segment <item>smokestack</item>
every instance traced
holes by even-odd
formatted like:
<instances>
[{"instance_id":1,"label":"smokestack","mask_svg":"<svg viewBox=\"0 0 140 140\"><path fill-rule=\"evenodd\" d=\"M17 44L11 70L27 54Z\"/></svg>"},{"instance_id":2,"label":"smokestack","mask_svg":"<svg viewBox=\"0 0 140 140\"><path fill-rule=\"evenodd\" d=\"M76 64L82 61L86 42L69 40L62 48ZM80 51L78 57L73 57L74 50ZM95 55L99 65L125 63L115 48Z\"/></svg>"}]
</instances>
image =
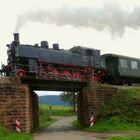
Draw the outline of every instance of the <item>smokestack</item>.
<instances>
[{"instance_id":1,"label":"smokestack","mask_svg":"<svg viewBox=\"0 0 140 140\"><path fill-rule=\"evenodd\" d=\"M17 44L21 43L19 41L19 33L15 33L13 34L14 36L14 42Z\"/></svg>"},{"instance_id":2,"label":"smokestack","mask_svg":"<svg viewBox=\"0 0 140 140\"><path fill-rule=\"evenodd\" d=\"M53 46L54 51L55 50L59 50L59 44L58 43L54 43Z\"/></svg>"}]
</instances>

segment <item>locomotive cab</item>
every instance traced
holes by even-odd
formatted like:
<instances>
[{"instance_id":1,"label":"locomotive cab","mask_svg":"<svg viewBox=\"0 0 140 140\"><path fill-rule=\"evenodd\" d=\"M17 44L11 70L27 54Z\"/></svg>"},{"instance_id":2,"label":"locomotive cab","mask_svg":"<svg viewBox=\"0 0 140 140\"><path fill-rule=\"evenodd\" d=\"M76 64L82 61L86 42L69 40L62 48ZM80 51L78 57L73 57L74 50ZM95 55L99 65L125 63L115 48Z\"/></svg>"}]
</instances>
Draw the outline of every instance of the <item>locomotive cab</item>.
<instances>
[{"instance_id":1,"label":"locomotive cab","mask_svg":"<svg viewBox=\"0 0 140 140\"><path fill-rule=\"evenodd\" d=\"M100 58L100 50L95 49L91 48L84 47L78 46L76 46L70 49L71 52L76 54L80 54L82 58L82 63L81 61L82 66L86 66L88 67L100 69L101 68L101 64L103 68L104 66L103 67L104 63L103 59Z\"/></svg>"}]
</instances>

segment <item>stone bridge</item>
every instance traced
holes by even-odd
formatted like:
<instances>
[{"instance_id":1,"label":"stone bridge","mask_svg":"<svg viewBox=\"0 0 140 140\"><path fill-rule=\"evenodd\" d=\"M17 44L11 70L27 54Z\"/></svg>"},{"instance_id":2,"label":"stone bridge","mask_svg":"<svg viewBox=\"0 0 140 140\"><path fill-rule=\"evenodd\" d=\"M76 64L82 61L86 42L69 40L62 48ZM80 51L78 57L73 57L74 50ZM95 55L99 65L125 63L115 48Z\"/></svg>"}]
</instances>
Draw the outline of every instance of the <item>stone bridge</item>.
<instances>
[{"instance_id":1,"label":"stone bridge","mask_svg":"<svg viewBox=\"0 0 140 140\"><path fill-rule=\"evenodd\" d=\"M34 90L46 90L51 91L49 90L58 91L74 91L78 92L78 111L77 116L78 120L82 123L83 127L89 125L89 117L92 112L95 116L95 120L97 118L100 113L100 109L103 104L108 101L112 94L116 93L117 89L112 87L106 87L98 85L96 85L93 83L76 82L64 81L51 81L35 79L20 79L16 77L6 78L8 77L0 77L0 123L1 123L11 130L15 130L16 123L16 119L18 118L20 119L21 127L21 131L24 132L30 132L38 130L39 126L39 108L38 97Z\"/></svg>"}]
</instances>

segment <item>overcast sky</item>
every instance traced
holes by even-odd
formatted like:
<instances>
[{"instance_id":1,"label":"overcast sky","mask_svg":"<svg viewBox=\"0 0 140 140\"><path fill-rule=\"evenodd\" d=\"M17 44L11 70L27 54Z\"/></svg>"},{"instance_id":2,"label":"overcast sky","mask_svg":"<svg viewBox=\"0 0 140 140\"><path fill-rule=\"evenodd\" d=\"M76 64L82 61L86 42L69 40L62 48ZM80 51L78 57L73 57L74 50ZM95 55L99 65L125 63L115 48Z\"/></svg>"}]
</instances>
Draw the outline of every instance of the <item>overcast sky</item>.
<instances>
[{"instance_id":1,"label":"overcast sky","mask_svg":"<svg viewBox=\"0 0 140 140\"><path fill-rule=\"evenodd\" d=\"M140 1L138 0L68 0L10 0L1 0L0 9L0 54L1 58L0 59L1 63L6 63L7 59L6 49L6 44L10 43L13 39L13 32L20 32L20 42L23 44L32 44L39 43L43 40L47 40L50 46L56 42L60 44L60 48L67 49L71 48L75 45L79 45L99 49L101 50L101 54L108 53L112 53L130 56L140 58Z\"/></svg>"}]
</instances>

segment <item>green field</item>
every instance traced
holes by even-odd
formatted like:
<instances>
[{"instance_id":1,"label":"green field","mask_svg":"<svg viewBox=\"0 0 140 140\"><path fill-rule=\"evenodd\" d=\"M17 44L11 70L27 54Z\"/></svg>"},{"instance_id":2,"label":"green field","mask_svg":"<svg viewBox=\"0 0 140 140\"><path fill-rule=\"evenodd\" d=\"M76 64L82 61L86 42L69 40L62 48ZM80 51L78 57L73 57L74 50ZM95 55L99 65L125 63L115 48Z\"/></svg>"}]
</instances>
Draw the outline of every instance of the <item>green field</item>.
<instances>
[{"instance_id":1,"label":"green field","mask_svg":"<svg viewBox=\"0 0 140 140\"><path fill-rule=\"evenodd\" d=\"M69 116L76 115L76 113L72 111L72 107L62 106L51 106L51 109L49 109L49 106L44 104L41 104L40 106L40 110L41 109L45 111L46 109L47 114L50 114L52 116Z\"/></svg>"}]
</instances>

